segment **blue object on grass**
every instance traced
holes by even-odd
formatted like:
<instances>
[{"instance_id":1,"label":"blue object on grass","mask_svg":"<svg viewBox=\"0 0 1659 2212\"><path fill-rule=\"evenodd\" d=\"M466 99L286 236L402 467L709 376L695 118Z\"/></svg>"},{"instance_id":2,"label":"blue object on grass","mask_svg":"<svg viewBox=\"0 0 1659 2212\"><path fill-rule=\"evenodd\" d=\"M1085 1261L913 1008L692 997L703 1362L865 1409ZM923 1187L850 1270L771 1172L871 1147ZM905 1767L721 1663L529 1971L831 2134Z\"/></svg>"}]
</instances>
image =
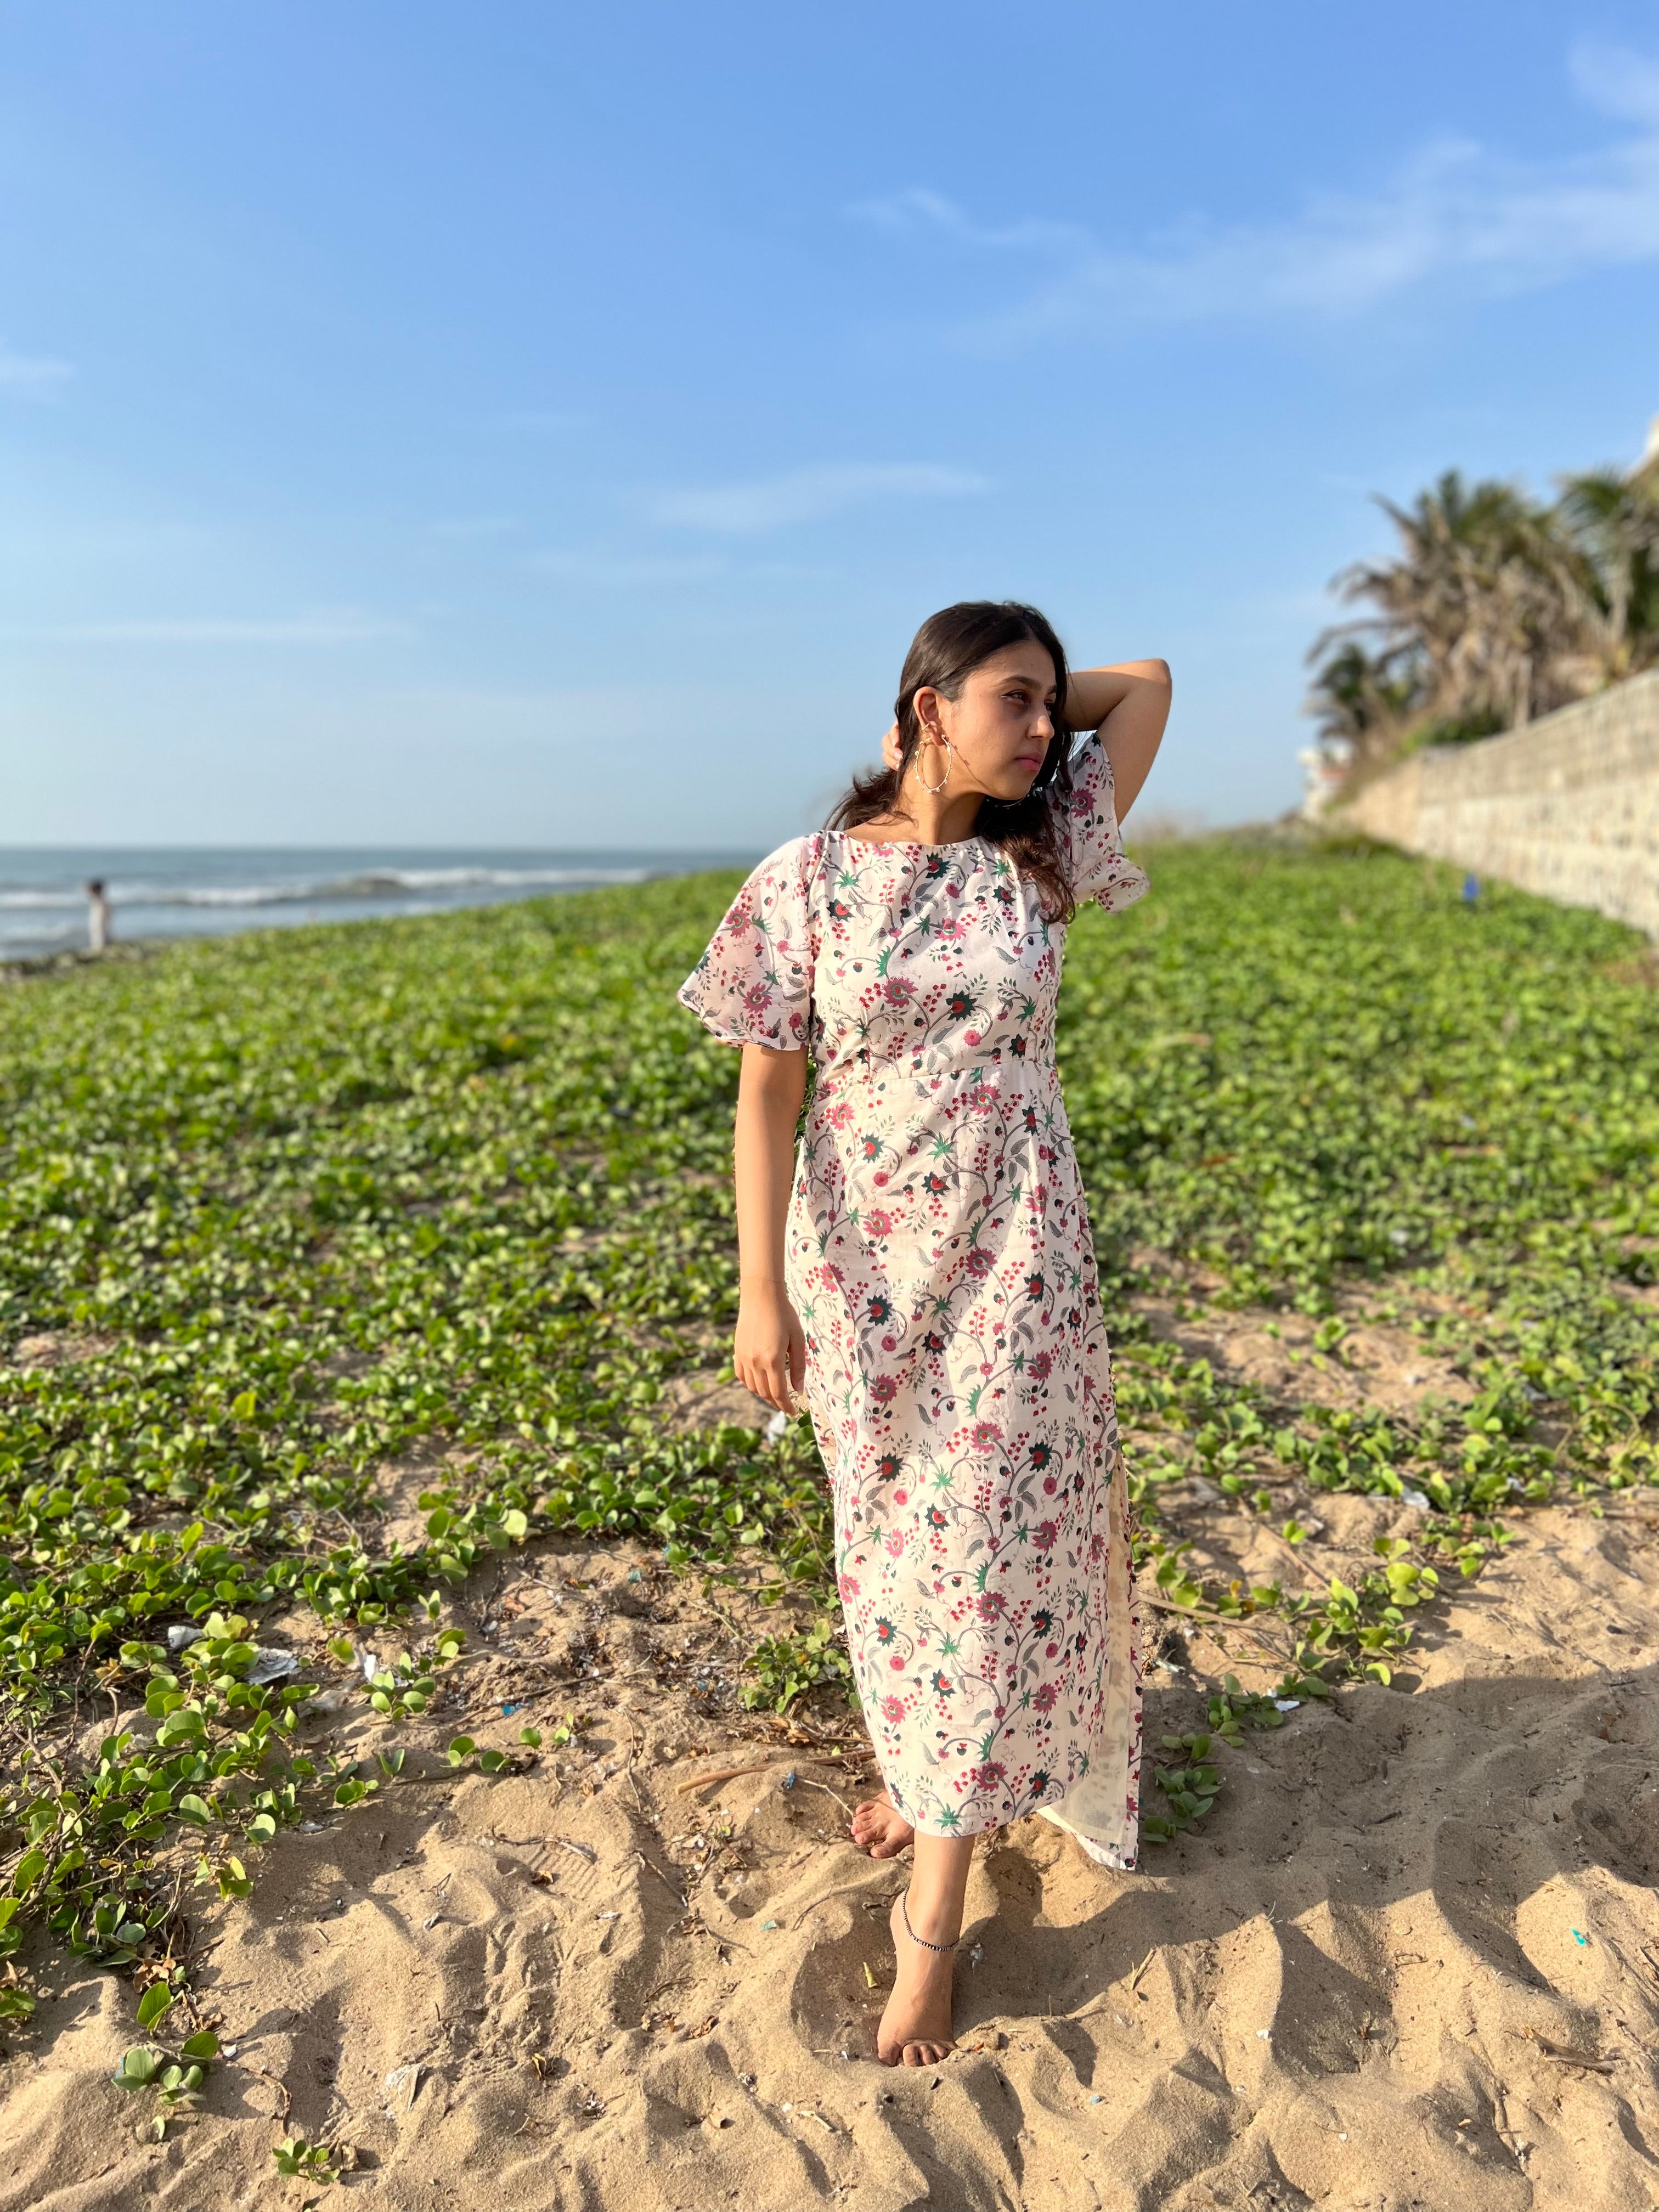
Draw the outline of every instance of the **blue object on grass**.
<instances>
[{"instance_id":1,"label":"blue object on grass","mask_svg":"<svg viewBox=\"0 0 1659 2212\"><path fill-rule=\"evenodd\" d=\"M1477 902L1480 890L1480 878L1472 870L1465 874L1462 890L1462 899L1465 903L1472 905Z\"/></svg>"}]
</instances>

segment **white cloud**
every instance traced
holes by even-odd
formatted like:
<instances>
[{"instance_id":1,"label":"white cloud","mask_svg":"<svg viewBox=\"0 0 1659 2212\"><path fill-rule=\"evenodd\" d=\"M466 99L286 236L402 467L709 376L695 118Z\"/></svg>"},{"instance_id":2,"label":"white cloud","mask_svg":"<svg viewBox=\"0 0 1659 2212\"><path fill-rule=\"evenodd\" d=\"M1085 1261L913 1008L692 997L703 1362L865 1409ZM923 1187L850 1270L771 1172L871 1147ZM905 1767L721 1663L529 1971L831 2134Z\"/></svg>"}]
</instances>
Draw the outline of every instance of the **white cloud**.
<instances>
[{"instance_id":1,"label":"white cloud","mask_svg":"<svg viewBox=\"0 0 1659 2212\"><path fill-rule=\"evenodd\" d=\"M503 538L520 527L514 518L499 515L482 515L440 520L428 525L432 535L441 539L460 543L477 542Z\"/></svg>"},{"instance_id":2,"label":"white cloud","mask_svg":"<svg viewBox=\"0 0 1659 2212\"><path fill-rule=\"evenodd\" d=\"M898 497L947 497L969 495L986 489L985 479L959 469L912 464L849 464L804 469L756 483L678 492L663 495L652 506L651 519L659 524L738 534L755 533L818 519L873 501Z\"/></svg>"},{"instance_id":3,"label":"white cloud","mask_svg":"<svg viewBox=\"0 0 1659 2212\"><path fill-rule=\"evenodd\" d=\"M549 434L561 434L587 428L591 419L586 414L574 410L544 408L521 408L504 411L493 418L494 427L510 432Z\"/></svg>"},{"instance_id":4,"label":"white cloud","mask_svg":"<svg viewBox=\"0 0 1659 2212\"><path fill-rule=\"evenodd\" d=\"M1606 112L1659 128L1659 57L1597 40L1586 40L1575 46L1571 57L1571 72L1575 87L1588 101Z\"/></svg>"},{"instance_id":5,"label":"white cloud","mask_svg":"<svg viewBox=\"0 0 1659 2212\"><path fill-rule=\"evenodd\" d=\"M35 396L46 396L56 393L74 373L71 364L53 358L21 354L0 340L0 389Z\"/></svg>"},{"instance_id":6,"label":"white cloud","mask_svg":"<svg viewBox=\"0 0 1659 2212\"><path fill-rule=\"evenodd\" d=\"M528 565L538 573L576 584L602 588L630 588L699 582L727 574L731 564L725 556L712 554L678 556L629 556L574 549L554 549L532 555Z\"/></svg>"},{"instance_id":7,"label":"white cloud","mask_svg":"<svg viewBox=\"0 0 1659 2212\"><path fill-rule=\"evenodd\" d=\"M409 624L345 611L313 613L294 618L117 619L42 626L9 633L29 641L73 644L326 646L412 635Z\"/></svg>"},{"instance_id":8,"label":"white cloud","mask_svg":"<svg viewBox=\"0 0 1659 2212\"><path fill-rule=\"evenodd\" d=\"M1510 158L1467 139L1444 139L1419 149L1376 193L1314 192L1296 215L1279 222L1228 224L1195 216L1140 246L1125 248L1074 225L1040 220L981 226L939 194L917 190L853 208L853 216L893 235L956 252L1006 258L1031 273L1015 303L957 325L958 341L1000 349L1058 334L1102 334L1127 327L1303 315L1355 316L1439 277L1500 295L1535 289L1585 271L1659 258L1659 60L1620 50L1585 45L1572 56L1574 82L1601 110L1644 127L1589 153L1534 161Z\"/></svg>"}]
</instances>

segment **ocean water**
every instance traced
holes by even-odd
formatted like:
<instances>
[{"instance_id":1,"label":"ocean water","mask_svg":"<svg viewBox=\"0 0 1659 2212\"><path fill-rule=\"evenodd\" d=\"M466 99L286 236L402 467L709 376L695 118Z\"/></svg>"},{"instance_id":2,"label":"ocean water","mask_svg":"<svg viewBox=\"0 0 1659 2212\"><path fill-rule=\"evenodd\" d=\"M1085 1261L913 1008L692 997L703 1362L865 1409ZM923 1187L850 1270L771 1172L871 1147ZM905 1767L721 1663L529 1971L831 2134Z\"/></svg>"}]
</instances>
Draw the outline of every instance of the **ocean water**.
<instances>
[{"instance_id":1,"label":"ocean water","mask_svg":"<svg viewBox=\"0 0 1659 2212\"><path fill-rule=\"evenodd\" d=\"M112 906L112 938L118 940L221 934L279 926L427 914L689 873L708 867L752 866L758 854L713 851L551 851L392 848L0 848L0 960L31 957L87 945L87 881L101 876Z\"/></svg>"}]
</instances>

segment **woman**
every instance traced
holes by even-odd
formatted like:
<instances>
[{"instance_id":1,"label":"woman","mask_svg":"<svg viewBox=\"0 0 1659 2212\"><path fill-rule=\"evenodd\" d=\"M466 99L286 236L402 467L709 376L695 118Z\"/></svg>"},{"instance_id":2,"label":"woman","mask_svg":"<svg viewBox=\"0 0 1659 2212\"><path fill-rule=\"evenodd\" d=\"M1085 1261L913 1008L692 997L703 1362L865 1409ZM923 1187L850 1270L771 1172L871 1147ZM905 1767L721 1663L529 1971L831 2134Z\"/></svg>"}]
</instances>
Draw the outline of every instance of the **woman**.
<instances>
[{"instance_id":1,"label":"woman","mask_svg":"<svg viewBox=\"0 0 1659 2212\"><path fill-rule=\"evenodd\" d=\"M1118 823L1152 767L1169 713L1170 675L1157 659L1072 673L1049 623L1017 603L964 602L924 623L907 657L884 773L856 780L823 832L792 840L754 870L679 997L719 1037L743 1047L734 1149L741 1285L734 1367L750 1391L786 1413L803 1391L833 1484L839 1585L857 1682L886 1790L855 1816L854 1838L880 1857L914 1844L910 1881L891 1915L898 1972L877 2035L884 2063L932 2064L950 2050L953 1966L975 1836L1041 1810L1106 1867L1131 1870L1137 1861L1141 1660L1130 1577L1127 1504L1090 1227L1055 1073L1053 1026L1066 925L1082 898L1113 911L1143 896L1146 877L1123 856ZM809 1054L817 1079L796 1158Z\"/></svg>"}]
</instances>

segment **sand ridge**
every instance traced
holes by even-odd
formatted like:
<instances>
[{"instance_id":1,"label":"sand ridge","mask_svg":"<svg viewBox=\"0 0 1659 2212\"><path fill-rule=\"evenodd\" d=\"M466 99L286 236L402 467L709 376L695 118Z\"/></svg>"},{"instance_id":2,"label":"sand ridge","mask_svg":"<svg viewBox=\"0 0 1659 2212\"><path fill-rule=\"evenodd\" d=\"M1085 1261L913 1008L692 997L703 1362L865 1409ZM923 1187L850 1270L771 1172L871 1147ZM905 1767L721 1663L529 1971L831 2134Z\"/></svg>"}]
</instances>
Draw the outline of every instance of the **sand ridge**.
<instances>
[{"instance_id":1,"label":"sand ridge","mask_svg":"<svg viewBox=\"0 0 1659 2212\"><path fill-rule=\"evenodd\" d=\"M959 2054L939 2069L892 2072L867 2057L891 1964L883 1917L902 1869L864 1859L843 1832L868 1765L857 1723L823 1701L793 1729L734 1705L741 1652L777 1620L735 1593L663 1577L641 1550L544 1544L504 1560L472 1612L481 1656L454 1672L456 1703L408 1730L408 1779L265 1852L252 1896L201 1911L198 2009L233 2048L196 2112L140 2142L149 2110L107 2079L135 2034L130 1986L62 1960L39 1960L52 1994L0 2068L0 2212L113 2212L137 2202L196 2212L307 2201L319 2191L276 2178L271 2147L289 2131L354 2147L339 2192L406 2212L483 2204L507 2212L834 2205L1031 2211L1328 2206L1346 2212L1589 2204L1618 2212L1659 2203L1659 2109L1651 2058L1659 2023L1659 1753L1651 1686L1659 1652L1659 1565L1651 1509L1639 1500L1602 1518L1554 1508L1529 1515L1506 1553L1424 1624L1411 1692L1368 1685L1221 1753L1227 1784L1205 1831L1145 1851L1137 1874L1105 1874L1042 1820L1005 1832L975 1861L960 1980ZM1148 1771L1162 1734L1203 1724L1205 1690L1230 1666L1255 1687L1274 1678L1229 1631L1182 1626L1147 1676ZM455 1774L439 1748L458 1728L502 1745L575 1709L593 1716L576 1741L514 1775ZM1384 1500L1330 1498L1317 1573L1399 1508ZM1243 1559L1269 1538L1231 1504L1202 1513L1215 1557ZM383 1740L377 1724L323 1714L311 1726L341 1747Z\"/></svg>"}]
</instances>

